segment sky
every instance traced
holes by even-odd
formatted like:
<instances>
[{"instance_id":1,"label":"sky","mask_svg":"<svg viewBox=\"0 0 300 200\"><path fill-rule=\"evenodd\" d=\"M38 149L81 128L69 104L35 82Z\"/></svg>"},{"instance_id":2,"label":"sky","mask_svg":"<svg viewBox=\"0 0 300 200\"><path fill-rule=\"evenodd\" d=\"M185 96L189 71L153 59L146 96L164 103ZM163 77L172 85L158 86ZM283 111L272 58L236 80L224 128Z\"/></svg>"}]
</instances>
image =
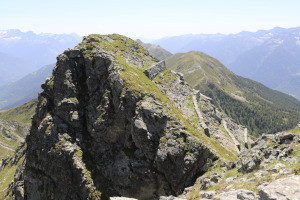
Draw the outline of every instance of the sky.
<instances>
[{"instance_id":1,"label":"sky","mask_svg":"<svg viewBox=\"0 0 300 200\"><path fill-rule=\"evenodd\" d=\"M23 31L32 31L36 33L76 33L80 35L86 35L94 33L102 34L117 33L132 37L157 39L163 37L188 34L213 33L221 33L225 34L236 33L243 31L253 31L271 29L275 27L280 27L287 28L300 26L300 0L146 0L80 0L53 0L49 1L43 0L0 0L0 30L13 29L19 29Z\"/></svg>"}]
</instances>

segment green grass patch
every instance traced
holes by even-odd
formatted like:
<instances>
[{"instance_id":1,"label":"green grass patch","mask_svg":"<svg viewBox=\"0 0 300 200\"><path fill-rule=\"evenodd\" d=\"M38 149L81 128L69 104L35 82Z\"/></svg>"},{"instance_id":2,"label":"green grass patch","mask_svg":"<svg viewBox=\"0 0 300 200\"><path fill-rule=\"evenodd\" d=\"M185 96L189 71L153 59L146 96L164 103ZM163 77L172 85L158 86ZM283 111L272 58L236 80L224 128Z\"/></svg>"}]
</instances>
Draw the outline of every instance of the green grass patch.
<instances>
[{"instance_id":1,"label":"green grass patch","mask_svg":"<svg viewBox=\"0 0 300 200\"><path fill-rule=\"evenodd\" d=\"M300 127L298 128L296 128L290 131L293 133L300 133Z\"/></svg>"},{"instance_id":2,"label":"green grass patch","mask_svg":"<svg viewBox=\"0 0 300 200\"><path fill-rule=\"evenodd\" d=\"M0 146L0 159L1 161L4 157L5 158L9 156L11 156L15 153L14 152L5 148Z\"/></svg>"},{"instance_id":3,"label":"green grass patch","mask_svg":"<svg viewBox=\"0 0 300 200\"><path fill-rule=\"evenodd\" d=\"M9 109L10 110L2 111L0 113L0 118L1 118L8 121L18 121L24 123L31 123L31 117L34 113L38 102L37 98L36 98L20 106Z\"/></svg>"},{"instance_id":4,"label":"green grass patch","mask_svg":"<svg viewBox=\"0 0 300 200\"><path fill-rule=\"evenodd\" d=\"M14 176L16 169L19 164L23 163L23 162L25 158L25 154L20 160L17 165L11 165L11 163L10 163L1 171L0 172L0 199L4 199L4 197L8 190L8 187L11 182L14 178Z\"/></svg>"},{"instance_id":5,"label":"green grass patch","mask_svg":"<svg viewBox=\"0 0 300 200\"><path fill-rule=\"evenodd\" d=\"M224 175L224 179L231 177L234 177L238 175L239 173L235 167L234 169L227 171Z\"/></svg>"}]
</instances>

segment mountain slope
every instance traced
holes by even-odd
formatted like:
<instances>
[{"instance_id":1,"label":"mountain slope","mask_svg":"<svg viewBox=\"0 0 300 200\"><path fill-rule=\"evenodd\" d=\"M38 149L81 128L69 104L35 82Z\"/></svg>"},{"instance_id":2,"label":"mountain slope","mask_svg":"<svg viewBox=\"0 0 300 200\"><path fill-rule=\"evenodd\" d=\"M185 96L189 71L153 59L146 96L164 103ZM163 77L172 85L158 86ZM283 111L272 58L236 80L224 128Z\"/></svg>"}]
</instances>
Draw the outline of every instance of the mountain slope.
<instances>
[{"instance_id":1,"label":"mountain slope","mask_svg":"<svg viewBox=\"0 0 300 200\"><path fill-rule=\"evenodd\" d=\"M0 110L4 110L9 109L13 107L18 106L27 102L31 100L32 99L37 97L38 93L42 91L41 86L41 84L45 81L46 77L50 76L54 67L54 64L50 64L52 65L47 65L38 70L34 72L29 74L21 79L13 83L4 85L0 87Z\"/></svg>"},{"instance_id":2,"label":"mountain slope","mask_svg":"<svg viewBox=\"0 0 300 200\"><path fill-rule=\"evenodd\" d=\"M36 108L37 102L37 98L35 98L31 100L22 105L9 109L4 111L0 111L0 119L2 119L6 121L15 121L26 124L31 125L31 117L34 113Z\"/></svg>"},{"instance_id":3,"label":"mountain slope","mask_svg":"<svg viewBox=\"0 0 300 200\"><path fill-rule=\"evenodd\" d=\"M0 86L6 83L7 83L18 80L21 76L22 77L24 73L25 75L27 70L33 70L32 67L29 62L14 56L4 53L0 52Z\"/></svg>"},{"instance_id":4,"label":"mountain slope","mask_svg":"<svg viewBox=\"0 0 300 200\"><path fill-rule=\"evenodd\" d=\"M300 100L300 94L299 87L300 77L295 75L300 72L300 29L296 29L298 30L284 32L280 34L276 35L262 44L252 49L245 52L236 58L234 62L233 62L228 65L232 71L240 75L253 79L262 83L272 88L277 89L295 96Z\"/></svg>"},{"instance_id":5,"label":"mountain slope","mask_svg":"<svg viewBox=\"0 0 300 200\"><path fill-rule=\"evenodd\" d=\"M166 50L161 47L160 46L148 43L144 43L140 40L139 39L135 41L144 47L144 48L148 50L151 55L160 60L165 60L166 58L171 56L172 54Z\"/></svg>"},{"instance_id":6,"label":"mountain slope","mask_svg":"<svg viewBox=\"0 0 300 200\"><path fill-rule=\"evenodd\" d=\"M31 123L31 116L34 114L37 103L37 99L33 99L25 104L5 111L0 111L0 199L12 199L10 189L10 185L14 179L14 175L18 173L20 167L24 161L26 148L24 141L27 134L29 134L29 131Z\"/></svg>"},{"instance_id":7,"label":"mountain slope","mask_svg":"<svg viewBox=\"0 0 300 200\"><path fill-rule=\"evenodd\" d=\"M21 143L24 143L27 133L28 135L31 122L31 117L34 113L37 103L37 99L34 99L29 102L25 104L6 111L0 111L0 171L2 171L3 166L9 163L10 157L14 155L15 151ZM10 172L11 180L6 182L6 176L4 172L0 172L0 189L1 187L0 195L0 199L3 199L2 193L4 188L3 184L7 184L7 185L11 182L14 172ZM6 171L11 171L10 169L6 169Z\"/></svg>"},{"instance_id":8,"label":"mountain slope","mask_svg":"<svg viewBox=\"0 0 300 200\"><path fill-rule=\"evenodd\" d=\"M178 53L192 51L200 51L212 56L219 60L232 71L237 74L260 82L267 86L295 96L296 98L300 99L299 89L300 87L300 77L294 75L300 72L300 62L299 58L300 48L300 27L286 29L277 27L270 30L262 30L255 32L246 32L246 31L235 34L224 35L218 34L209 34L187 35L165 38L154 42L172 53Z\"/></svg>"},{"instance_id":9,"label":"mountain slope","mask_svg":"<svg viewBox=\"0 0 300 200\"><path fill-rule=\"evenodd\" d=\"M183 73L186 81L193 87L213 99L216 104L229 116L236 120L239 123L244 125L256 134L267 133L274 133L278 131L293 128L300 120L300 102L288 95L270 89L257 82L235 75L217 60L203 53L192 51L192 52L176 54L166 60L167 68Z\"/></svg>"}]
</instances>

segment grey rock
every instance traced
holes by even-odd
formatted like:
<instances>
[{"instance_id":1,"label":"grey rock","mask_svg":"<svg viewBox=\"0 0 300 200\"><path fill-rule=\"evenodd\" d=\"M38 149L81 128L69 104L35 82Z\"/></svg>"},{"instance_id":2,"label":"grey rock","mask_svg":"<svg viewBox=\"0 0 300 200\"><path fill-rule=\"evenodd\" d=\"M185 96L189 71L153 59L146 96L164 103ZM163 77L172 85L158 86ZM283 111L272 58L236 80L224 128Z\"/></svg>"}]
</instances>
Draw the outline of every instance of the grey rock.
<instances>
[{"instance_id":1,"label":"grey rock","mask_svg":"<svg viewBox=\"0 0 300 200\"><path fill-rule=\"evenodd\" d=\"M199 193L202 198L211 199L213 199L215 194L217 193L214 191L202 191Z\"/></svg>"},{"instance_id":2,"label":"grey rock","mask_svg":"<svg viewBox=\"0 0 300 200\"><path fill-rule=\"evenodd\" d=\"M205 190L210 187L215 185L222 180L222 176L219 174L215 173L213 174L209 177L208 178L206 177L202 177L198 178L196 182L200 183L201 184L200 188L201 190Z\"/></svg>"},{"instance_id":3,"label":"grey rock","mask_svg":"<svg viewBox=\"0 0 300 200\"><path fill-rule=\"evenodd\" d=\"M255 177L253 177L246 180L248 182L255 182L256 178L255 180Z\"/></svg>"},{"instance_id":4,"label":"grey rock","mask_svg":"<svg viewBox=\"0 0 300 200\"><path fill-rule=\"evenodd\" d=\"M228 177L230 178L225 179L225 182L229 183L235 180L237 178L233 177Z\"/></svg>"},{"instance_id":5,"label":"grey rock","mask_svg":"<svg viewBox=\"0 0 300 200\"><path fill-rule=\"evenodd\" d=\"M226 200L236 200L237 198L238 190L236 190L232 189L232 190L227 191L229 192L224 192L214 196L215 199Z\"/></svg>"},{"instance_id":6,"label":"grey rock","mask_svg":"<svg viewBox=\"0 0 300 200\"><path fill-rule=\"evenodd\" d=\"M267 173L268 175L268 172L263 170L260 170L254 174L256 177L262 177L266 175Z\"/></svg>"},{"instance_id":7,"label":"grey rock","mask_svg":"<svg viewBox=\"0 0 300 200\"><path fill-rule=\"evenodd\" d=\"M278 179L272 182L268 185L267 186L262 188L259 192L259 196L261 200L276 200L289 199L293 200L300 199L300 176L294 175L292 175L285 178Z\"/></svg>"},{"instance_id":8,"label":"grey rock","mask_svg":"<svg viewBox=\"0 0 300 200\"><path fill-rule=\"evenodd\" d=\"M242 200L258 200L258 198L255 194L254 192L248 190L240 189L239 191L238 189L237 198L237 199Z\"/></svg>"},{"instance_id":9,"label":"grey rock","mask_svg":"<svg viewBox=\"0 0 300 200\"><path fill-rule=\"evenodd\" d=\"M162 61L158 63L153 65L153 66L145 70L145 72L144 72L147 77L151 80L166 69L165 61Z\"/></svg>"},{"instance_id":10,"label":"grey rock","mask_svg":"<svg viewBox=\"0 0 300 200\"><path fill-rule=\"evenodd\" d=\"M256 188L259 190L260 190L265 187L270 183L267 182L265 182L263 183Z\"/></svg>"},{"instance_id":11,"label":"grey rock","mask_svg":"<svg viewBox=\"0 0 300 200\"><path fill-rule=\"evenodd\" d=\"M288 157L282 159L283 161L289 163L293 164L298 162L298 159L295 157L288 156Z\"/></svg>"},{"instance_id":12,"label":"grey rock","mask_svg":"<svg viewBox=\"0 0 300 200\"><path fill-rule=\"evenodd\" d=\"M233 189L227 192L221 193L217 195L214 196L215 199L226 200L237 200L235 199L242 200L256 200L258 199L255 194L251 191L242 189L236 190Z\"/></svg>"},{"instance_id":13,"label":"grey rock","mask_svg":"<svg viewBox=\"0 0 300 200\"><path fill-rule=\"evenodd\" d=\"M110 197L110 200L138 200L134 198L120 197Z\"/></svg>"},{"instance_id":14,"label":"grey rock","mask_svg":"<svg viewBox=\"0 0 300 200\"><path fill-rule=\"evenodd\" d=\"M171 196L162 196L158 199L161 200L188 200L186 198L182 198Z\"/></svg>"},{"instance_id":15,"label":"grey rock","mask_svg":"<svg viewBox=\"0 0 300 200\"><path fill-rule=\"evenodd\" d=\"M300 136L296 135L298 136L295 136L293 140L297 143L300 143Z\"/></svg>"},{"instance_id":16,"label":"grey rock","mask_svg":"<svg viewBox=\"0 0 300 200\"><path fill-rule=\"evenodd\" d=\"M293 139L295 136L295 134L288 132L283 132L285 133L281 133L277 134L275 138L278 143L281 144L290 144L293 140Z\"/></svg>"},{"instance_id":17,"label":"grey rock","mask_svg":"<svg viewBox=\"0 0 300 200\"><path fill-rule=\"evenodd\" d=\"M241 153L241 154L237 160L236 162L237 168L239 172L246 173L250 172L259 167L262 159L262 154L259 150L255 149L250 149L249 151L245 151Z\"/></svg>"},{"instance_id":18,"label":"grey rock","mask_svg":"<svg viewBox=\"0 0 300 200\"><path fill-rule=\"evenodd\" d=\"M279 149L279 154L277 158L279 160L283 159L281 158L286 158L287 157L292 153L293 149L292 147L283 147Z\"/></svg>"}]
</instances>

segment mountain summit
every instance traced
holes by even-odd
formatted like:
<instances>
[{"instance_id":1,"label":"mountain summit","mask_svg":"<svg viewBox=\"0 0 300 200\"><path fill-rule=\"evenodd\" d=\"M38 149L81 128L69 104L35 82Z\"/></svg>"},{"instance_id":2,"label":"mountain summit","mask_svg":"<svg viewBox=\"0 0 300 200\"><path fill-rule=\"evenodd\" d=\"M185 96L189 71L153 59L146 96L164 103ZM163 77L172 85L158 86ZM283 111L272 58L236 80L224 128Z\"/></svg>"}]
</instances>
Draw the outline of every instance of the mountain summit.
<instances>
[{"instance_id":1,"label":"mountain summit","mask_svg":"<svg viewBox=\"0 0 300 200\"><path fill-rule=\"evenodd\" d=\"M155 199L162 195L175 195L181 192L188 186L192 185L196 179L217 161L223 165L234 160L240 150L244 149L244 127L238 125L212 105L209 98L192 89L183 79L182 75L166 69L164 62L160 62L149 54L143 47L134 41L121 35L91 35L84 38L82 42L73 49L68 49L58 57L52 76L46 80L42 86L44 90L39 96L36 112L32 119L32 126L29 134L26 139L27 148L25 160L16 173L15 182L11 187L13 196L22 198L33 199L105 199L114 196L122 196L133 197L140 199Z\"/></svg>"}]
</instances>

